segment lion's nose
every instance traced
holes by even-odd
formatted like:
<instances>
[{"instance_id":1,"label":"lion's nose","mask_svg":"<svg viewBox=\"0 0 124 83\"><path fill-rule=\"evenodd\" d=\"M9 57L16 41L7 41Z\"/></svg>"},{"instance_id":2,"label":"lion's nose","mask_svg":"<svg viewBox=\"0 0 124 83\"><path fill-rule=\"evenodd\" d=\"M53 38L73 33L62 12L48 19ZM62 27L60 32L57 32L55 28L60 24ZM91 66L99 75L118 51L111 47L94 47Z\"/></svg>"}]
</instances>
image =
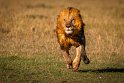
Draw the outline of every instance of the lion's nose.
<instances>
[{"instance_id":1,"label":"lion's nose","mask_svg":"<svg viewBox=\"0 0 124 83\"><path fill-rule=\"evenodd\" d=\"M69 28L72 26L69 24L67 24L66 27Z\"/></svg>"}]
</instances>

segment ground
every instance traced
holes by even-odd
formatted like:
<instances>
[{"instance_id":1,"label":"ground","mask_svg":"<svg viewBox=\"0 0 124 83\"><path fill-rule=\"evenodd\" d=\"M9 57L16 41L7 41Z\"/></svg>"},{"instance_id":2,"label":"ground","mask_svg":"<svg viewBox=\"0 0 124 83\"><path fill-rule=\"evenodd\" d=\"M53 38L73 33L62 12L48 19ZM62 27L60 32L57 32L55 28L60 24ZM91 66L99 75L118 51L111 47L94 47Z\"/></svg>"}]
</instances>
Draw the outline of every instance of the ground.
<instances>
[{"instance_id":1,"label":"ground","mask_svg":"<svg viewBox=\"0 0 124 83\"><path fill-rule=\"evenodd\" d=\"M124 0L60 0L62 1L54 0L5 0L0 0L0 82L3 83L61 83L124 83L124 25ZM66 66L63 58L60 52L59 43L58 45L56 35L55 33L57 16L61 9L65 8L68 7L74 7L80 10L82 16L85 24L86 48L87 54L91 61L90 65L85 65L82 60L78 73L71 70L66 69ZM70 50L71 56L73 59L75 56L75 49L74 47Z\"/></svg>"}]
</instances>

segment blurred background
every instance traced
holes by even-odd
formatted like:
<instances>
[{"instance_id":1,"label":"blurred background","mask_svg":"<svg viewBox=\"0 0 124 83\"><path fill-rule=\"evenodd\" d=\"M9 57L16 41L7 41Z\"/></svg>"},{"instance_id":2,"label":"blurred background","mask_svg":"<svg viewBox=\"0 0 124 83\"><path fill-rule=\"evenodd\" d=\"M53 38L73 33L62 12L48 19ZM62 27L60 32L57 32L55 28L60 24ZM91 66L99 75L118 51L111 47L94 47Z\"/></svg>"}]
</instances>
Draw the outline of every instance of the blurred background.
<instances>
[{"instance_id":1,"label":"blurred background","mask_svg":"<svg viewBox=\"0 0 124 83\"><path fill-rule=\"evenodd\" d=\"M20 0L22 1L14 0L0 0L0 53L3 54L24 54L35 54L40 53L49 52L53 53L58 51L59 47L56 40L56 35L54 31L56 27L56 20L57 16L61 9L68 7L74 7L79 9L83 18L85 25L86 23L85 29L87 41L87 50L92 56L95 52L95 55L101 54L105 53L111 55L123 55L124 47L124 27L123 29L124 23L124 1L122 0L103 0L105 1L97 0L60 0L62 1L54 0Z\"/></svg>"}]
</instances>

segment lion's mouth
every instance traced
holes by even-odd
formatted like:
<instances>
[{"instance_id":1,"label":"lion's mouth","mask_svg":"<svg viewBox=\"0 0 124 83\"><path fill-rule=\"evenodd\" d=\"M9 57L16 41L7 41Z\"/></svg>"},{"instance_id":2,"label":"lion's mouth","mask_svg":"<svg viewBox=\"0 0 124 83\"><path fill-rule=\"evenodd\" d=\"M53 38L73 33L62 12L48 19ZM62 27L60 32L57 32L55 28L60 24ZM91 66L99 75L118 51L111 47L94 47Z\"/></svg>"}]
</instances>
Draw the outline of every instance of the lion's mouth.
<instances>
[{"instance_id":1,"label":"lion's mouth","mask_svg":"<svg viewBox=\"0 0 124 83\"><path fill-rule=\"evenodd\" d=\"M73 33L73 29L72 31L71 28L66 28L65 30L66 34L70 35L71 34Z\"/></svg>"},{"instance_id":2,"label":"lion's mouth","mask_svg":"<svg viewBox=\"0 0 124 83\"><path fill-rule=\"evenodd\" d=\"M68 34L72 34L74 32L72 31L65 31L67 35Z\"/></svg>"}]
</instances>

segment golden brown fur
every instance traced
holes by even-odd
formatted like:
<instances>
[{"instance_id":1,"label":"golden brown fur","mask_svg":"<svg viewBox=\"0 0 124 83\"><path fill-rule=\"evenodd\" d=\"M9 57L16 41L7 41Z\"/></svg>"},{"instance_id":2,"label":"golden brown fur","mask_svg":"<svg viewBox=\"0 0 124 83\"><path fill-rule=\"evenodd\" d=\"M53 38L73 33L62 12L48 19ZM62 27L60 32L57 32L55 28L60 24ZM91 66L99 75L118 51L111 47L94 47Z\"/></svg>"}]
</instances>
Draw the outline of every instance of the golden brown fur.
<instances>
[{"instance_id":1,"label":"golden brown fur","mask_svg":"<svg viewBox=\"0 0 124 83\"><path fill-rule=\"evenodd\" d=\"M85 43L84 28L84 24L82 18L80 14L80 11L78 9L70 7L63 9L58 16L57 21L57 26L56 30L58 41L60 45L61 49L63 53L63 56L66 62L67 66L67 68L71 68L69 67L73 66L74 71L77 71L80 64L81 58L82 58L87 65L89 62L89 60L86 55L85 48ZM76 56L74 60L72 61L71 57L69 55L69 49L72 47L70 46L75 46L76 48Z\"/></svg>"}]
</instances>

